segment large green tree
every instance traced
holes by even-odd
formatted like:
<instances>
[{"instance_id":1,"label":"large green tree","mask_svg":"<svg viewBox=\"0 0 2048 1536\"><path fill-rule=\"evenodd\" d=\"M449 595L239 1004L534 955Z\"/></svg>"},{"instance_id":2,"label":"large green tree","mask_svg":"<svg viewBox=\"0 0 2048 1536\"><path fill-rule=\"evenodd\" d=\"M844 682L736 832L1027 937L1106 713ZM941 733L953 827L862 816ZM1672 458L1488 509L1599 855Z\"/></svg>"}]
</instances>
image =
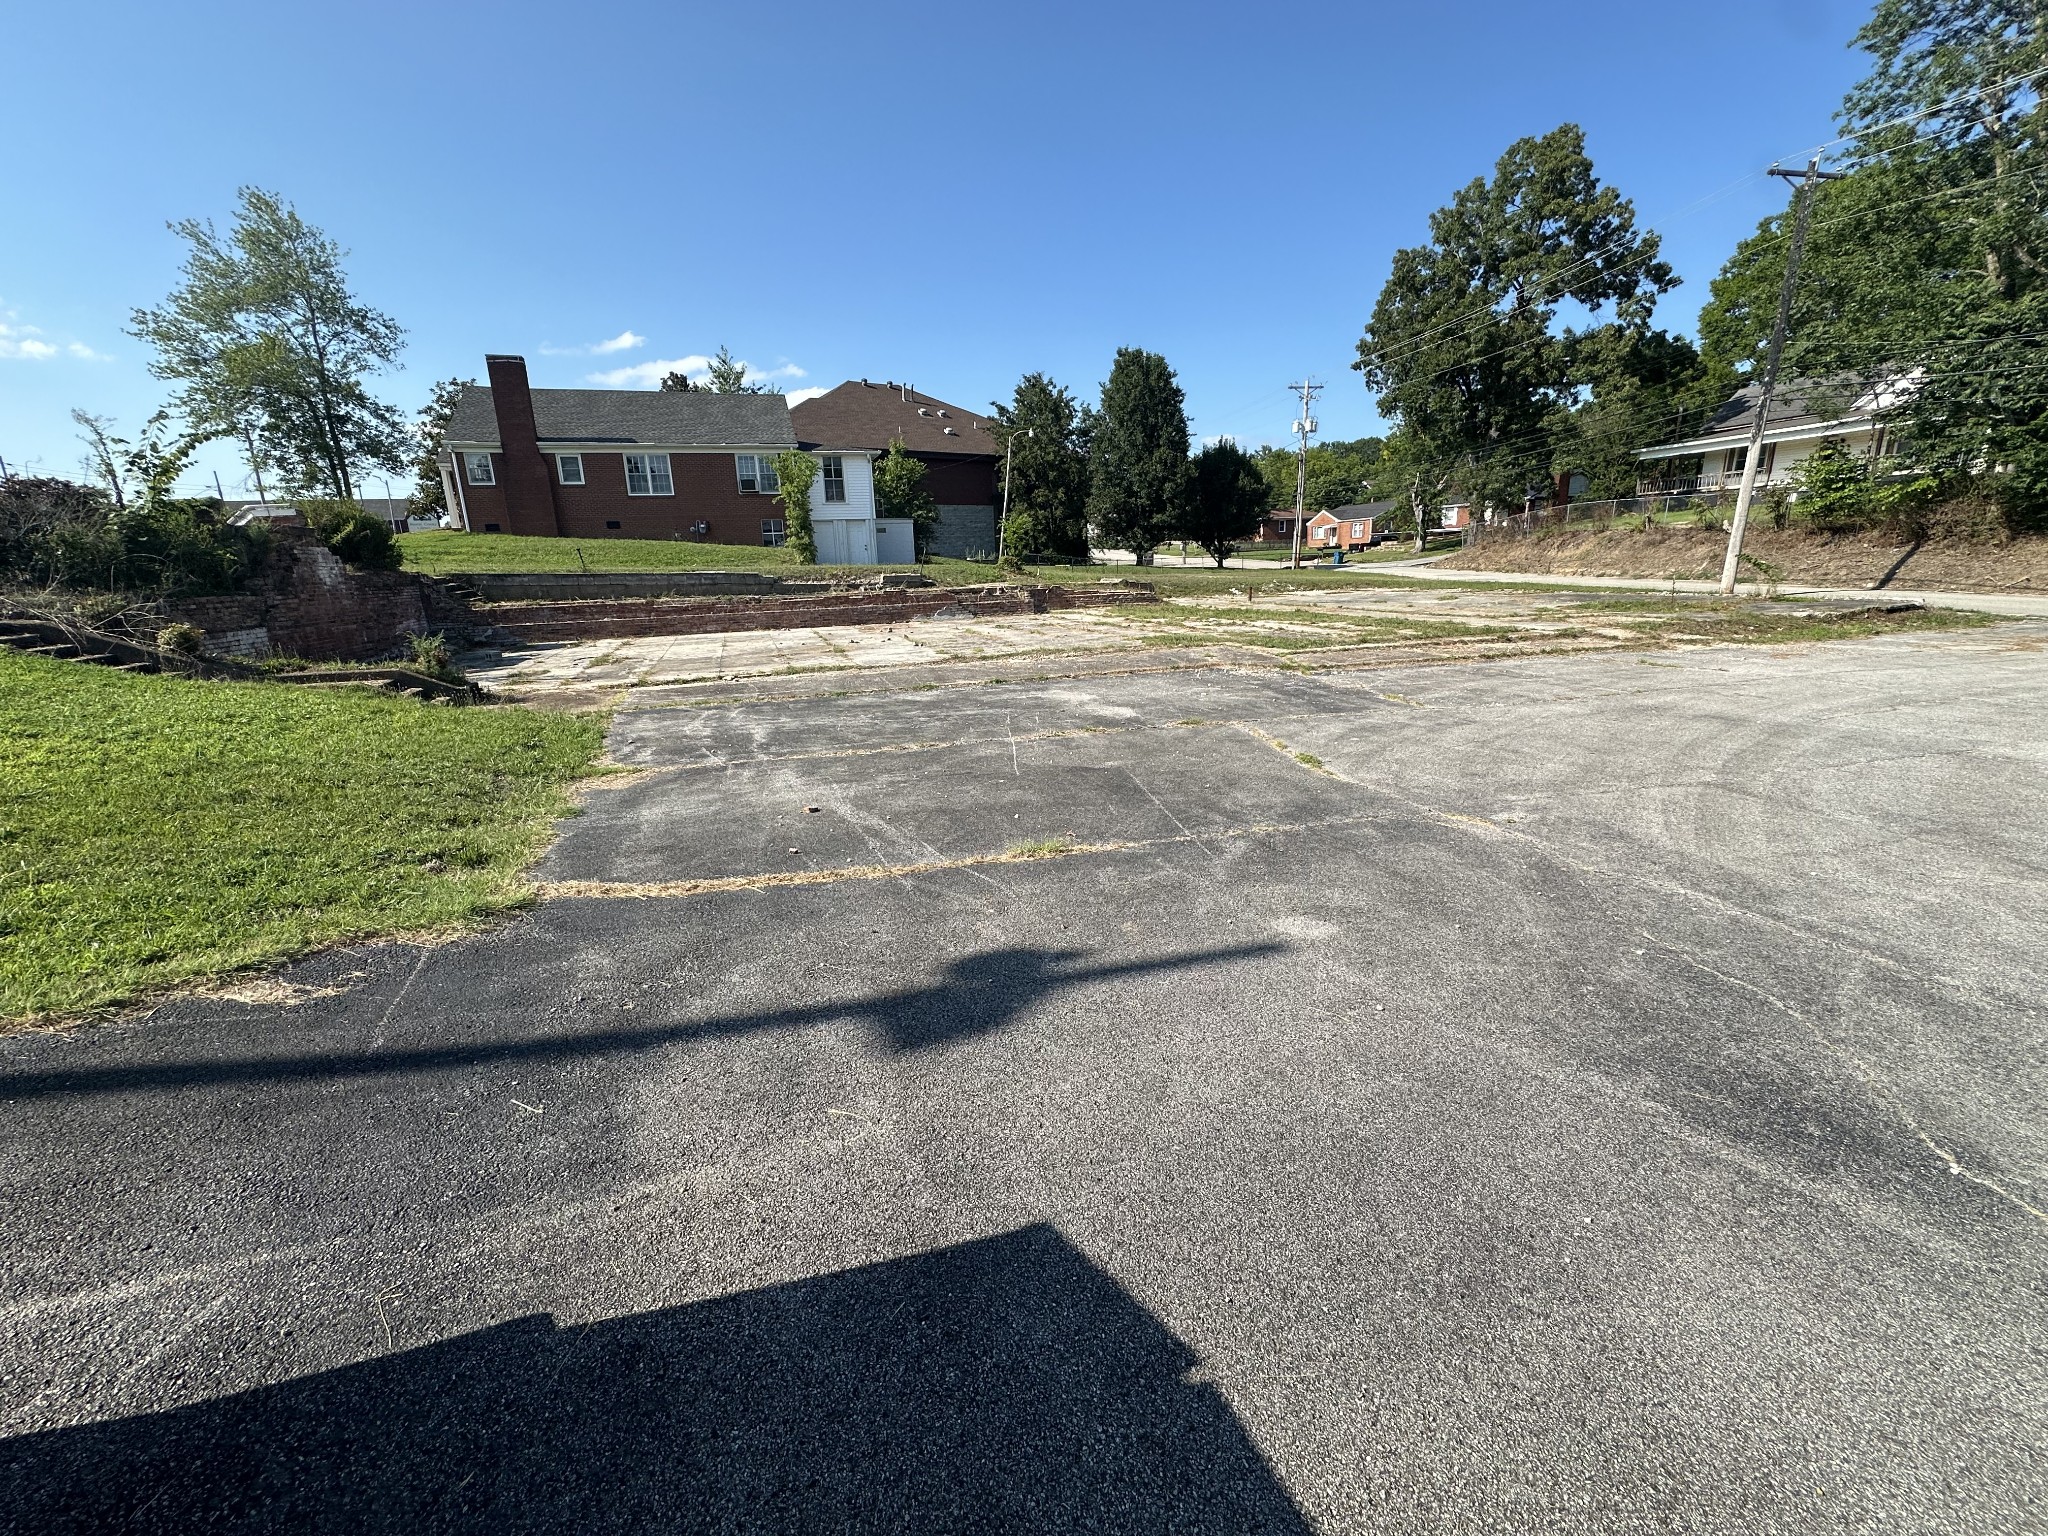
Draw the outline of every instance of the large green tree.
<instances>
[{"instance_id":1,"label":"large green tree","mask_svg":"<svg viewBox=\"0 0 2048 1536\"><path fill-rule=\"evenodd\" d=\"M1659 237L1636 226L1633 204L1597 178L1578 125L1565 124L1545 136L1520 139L1499 158L1492 179L1474 179L1431 217L1429 242L1399 251L1360 343L1356 367L1379 398L1380 412L1397 423L1415 461L1448 468L1462 492L1480 502L1513 504L1551 480L1560 422L1590 397L1586 358L1595 347L1613 347L1608 333L1647 336L1657 298L1678 281L1658 255ZM1561 306L1569 301L1600 321L1582 332L1559 327Z\"/></svg>"},{"instance_id":2,"label":"large green tree","mask_svg":"<svg viewBox=\"0 0 2048 1536\"><path fill-rule=\"evenodd\" d=\"M395 320L361 301L349 288L339 246L274 193L246 186L225 237L207 220L186 220L170 226L190 247L181 282L158 308L133 312L130 332L154 348L153 373L180 386L173 403L193 433L244 437L264 460L280 469L289 489L353 498L362 467L402 472L411 454L411 439L397 411L370 393L370 378L396 364L405 333Z\"/></svg>"},{"instance_id":3,"label":"large green tree","mask_svg":"<svg viewBox=\"0 0 2048 1536\"><path fill-rule=\"evenodd\" d=\"M1221 568L1243 541L1253 536L1268 509L1269 487L1256 458L1230 441L1224 440L1205 446L1191 461L1191 491L1176 534L1200 546Z\"/></svg>"},{"instance_id":4,"label":"large green tree","mask_svg":"<svg viewBox=\"0 0 2048 1536\"><path fill-rule=\"evenodd\" d=\"M1894 399L1903 456L1955 482L1986 474L2017 526L2048 519L2048 369L2042 365L2041 336L2048 331L2048 113L2038 89L2048 56L2042 7L2030 0L1882 0L1854 42L1871 56L1872 72L1848 94L1843 110L1845 177L1816 188L1782 366L1787 375L1820 381L1823 404L1842 405L1868 389ZM1703 352L1712 368L1747 378L1765 349L1786 258L1789 212L1766 220L1725 265L1700 319Z\"/></svg>"},{"instance_id":5,"label":"large green tree","mask_svg":"<svg viewBox=\"0 0 2048 1536\"><path fill-rule=\"evenodd\" d=\"M1140 564L1151 564L1153 551L1179 523L1191 490L1188 430L1183 392L1163 356L1133 347L1119 349L1102 393L1091 436L1088 517L1101 547L1130 550Z\"/></svg>"},{"instance_id":6,"label":"large green tree","mask_svg":"<svg viewBox=\"0 0 2048 1536\"><path fill-rule=\"evenodd\" d=\"M1003 539L1006 551L1019 557L1046 556L1083 560L1089 554L1087 505L1090 485L1088 448L1094 414L1069 391L1042 373L1032 372L1020 378L1009 404L992 403L991 432L1007 454L1008 506L998 512L1007 518Z\"/></svg>"}]
</instances>

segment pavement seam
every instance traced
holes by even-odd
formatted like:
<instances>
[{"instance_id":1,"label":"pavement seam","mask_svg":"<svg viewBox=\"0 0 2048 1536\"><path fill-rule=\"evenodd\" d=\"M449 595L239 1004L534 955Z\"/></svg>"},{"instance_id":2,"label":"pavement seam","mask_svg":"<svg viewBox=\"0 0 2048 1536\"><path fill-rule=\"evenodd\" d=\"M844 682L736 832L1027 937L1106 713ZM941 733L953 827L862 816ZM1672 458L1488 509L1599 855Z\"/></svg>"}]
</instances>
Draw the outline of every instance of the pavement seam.
<instances>
[{"instance_id":1,"label":"pavement seam","mask_svg":"<svg viewBox=\"0 0 2048 1536\"><path fill-rule=\"evenodd\" d=\"M533 889L541 899L650 899L683 898L733 891L825 885L851 881L878 880L952 870L978 870L986 867L1186 845L1204 847L1211 841L1317 831L1336 826L1367 824L1391 819L1383 814L1360 814L1308 822L1259 824L1153 838L1091 843L1040 844L1001 852L902 864L854 866L662 882L628 882L573 880L535 882Z\"/></svg>"}]
</instances>

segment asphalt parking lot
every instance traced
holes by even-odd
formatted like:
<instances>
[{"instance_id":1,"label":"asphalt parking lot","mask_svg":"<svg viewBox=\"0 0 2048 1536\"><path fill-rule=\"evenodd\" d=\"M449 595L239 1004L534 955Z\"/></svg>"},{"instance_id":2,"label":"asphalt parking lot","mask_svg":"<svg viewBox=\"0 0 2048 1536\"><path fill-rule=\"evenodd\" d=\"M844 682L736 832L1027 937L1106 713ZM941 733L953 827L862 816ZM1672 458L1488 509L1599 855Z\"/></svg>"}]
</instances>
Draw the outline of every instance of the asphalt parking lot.
<instances>
[{"instance_id":1,"label":"asphalt parking lot","mask_svg":"<svg viewBox=\"0 0 2048 1536\"><path fill-rule=\"evenodd\" d=\"M1820 645L1602 653L1338 673L1213 669L919 688L916 675L808 697L662 698L619 711L611 754L634 770L594 790L537 872L547 898L519 920L445 944L361 946L295 965L263 1002L189 997L117 1026L0 1041L0 1530L1404 1531L2038 1531L2048 1519L2048 1019L2047 625Z\"/></svg>"}]
</instances>

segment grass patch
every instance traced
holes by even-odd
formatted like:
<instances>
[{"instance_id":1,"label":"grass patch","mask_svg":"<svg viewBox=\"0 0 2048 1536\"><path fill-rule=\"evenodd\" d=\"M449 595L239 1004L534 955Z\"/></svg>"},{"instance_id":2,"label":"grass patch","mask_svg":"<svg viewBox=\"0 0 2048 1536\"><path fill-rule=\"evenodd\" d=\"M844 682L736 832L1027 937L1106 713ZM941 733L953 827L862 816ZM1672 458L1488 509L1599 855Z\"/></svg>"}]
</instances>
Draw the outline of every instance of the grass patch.
<instances>
[{"instance_id":1,"label":"grass patch","mask_svg":"<svg viewBox=\"0 0 2048 1536\"><path fill-rule=\"evenodd\" d=\"M1069 836L1030 842L1022 842L1010 845L1005 851L1005 857L1025 859L1032 858L1054 857L1074 850L1079 845Z\"/></svg>"},{"instance_id":2,"label":"grass patch","mask_svg":"<svg viewBox=\"0 0 2048 1536\"><path fill-rule=\"evenodd\" d=\"M1295 752L1293 755L1296 761L1312 769L1321 770L1325 766L1323 760L1314 754L1306 752Z\"/></svg>"},{"instance_id":3,"label":"grass patch","mask_svg":"<svg viewBox=\"0 0 2048 1536\"><path fill-rule=\"evenodd\" d=\"M432 707L393 694L131 675L0 650L0 1020L100 1009L175 983L287 957L333 940L454 923L518 904L526 895L518 873L543 844L553 819L569 808L563 786L586 771L602 747L602 722L588 717L520 710Z\"/></svg>"}]
</instances>

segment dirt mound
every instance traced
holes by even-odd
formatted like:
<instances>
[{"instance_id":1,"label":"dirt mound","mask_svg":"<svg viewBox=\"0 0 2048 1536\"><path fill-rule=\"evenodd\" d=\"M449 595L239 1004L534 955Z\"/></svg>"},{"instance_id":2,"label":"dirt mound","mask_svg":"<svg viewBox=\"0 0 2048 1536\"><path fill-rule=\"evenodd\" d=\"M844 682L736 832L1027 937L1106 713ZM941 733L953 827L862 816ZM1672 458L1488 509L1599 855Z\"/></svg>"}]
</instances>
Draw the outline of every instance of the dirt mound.
<instances>
[{"instance_id":1,"label":"dirt mound","mask_svg":"<svg viewBox=\"0 0 2048 1536\"><path fill-rule=\"evenodd\" d=\"M2030 537L2011 540L1929 540L1916 546L1872 534L1821 534L1753 528L1745 538L1745 553L1764 564L1782 580L1801 585L1997 592L2048 591L2048 538ZM1647 531L1619 528L1585 532L1548 531L1521 538L1500 537L1440 561L1437 568L1665 579L1712 579L1719 576L1727 535L1715 530L1657 527ZM1746 564L1745 580L1763 574Z\"/></svg>"}]
</instances>

